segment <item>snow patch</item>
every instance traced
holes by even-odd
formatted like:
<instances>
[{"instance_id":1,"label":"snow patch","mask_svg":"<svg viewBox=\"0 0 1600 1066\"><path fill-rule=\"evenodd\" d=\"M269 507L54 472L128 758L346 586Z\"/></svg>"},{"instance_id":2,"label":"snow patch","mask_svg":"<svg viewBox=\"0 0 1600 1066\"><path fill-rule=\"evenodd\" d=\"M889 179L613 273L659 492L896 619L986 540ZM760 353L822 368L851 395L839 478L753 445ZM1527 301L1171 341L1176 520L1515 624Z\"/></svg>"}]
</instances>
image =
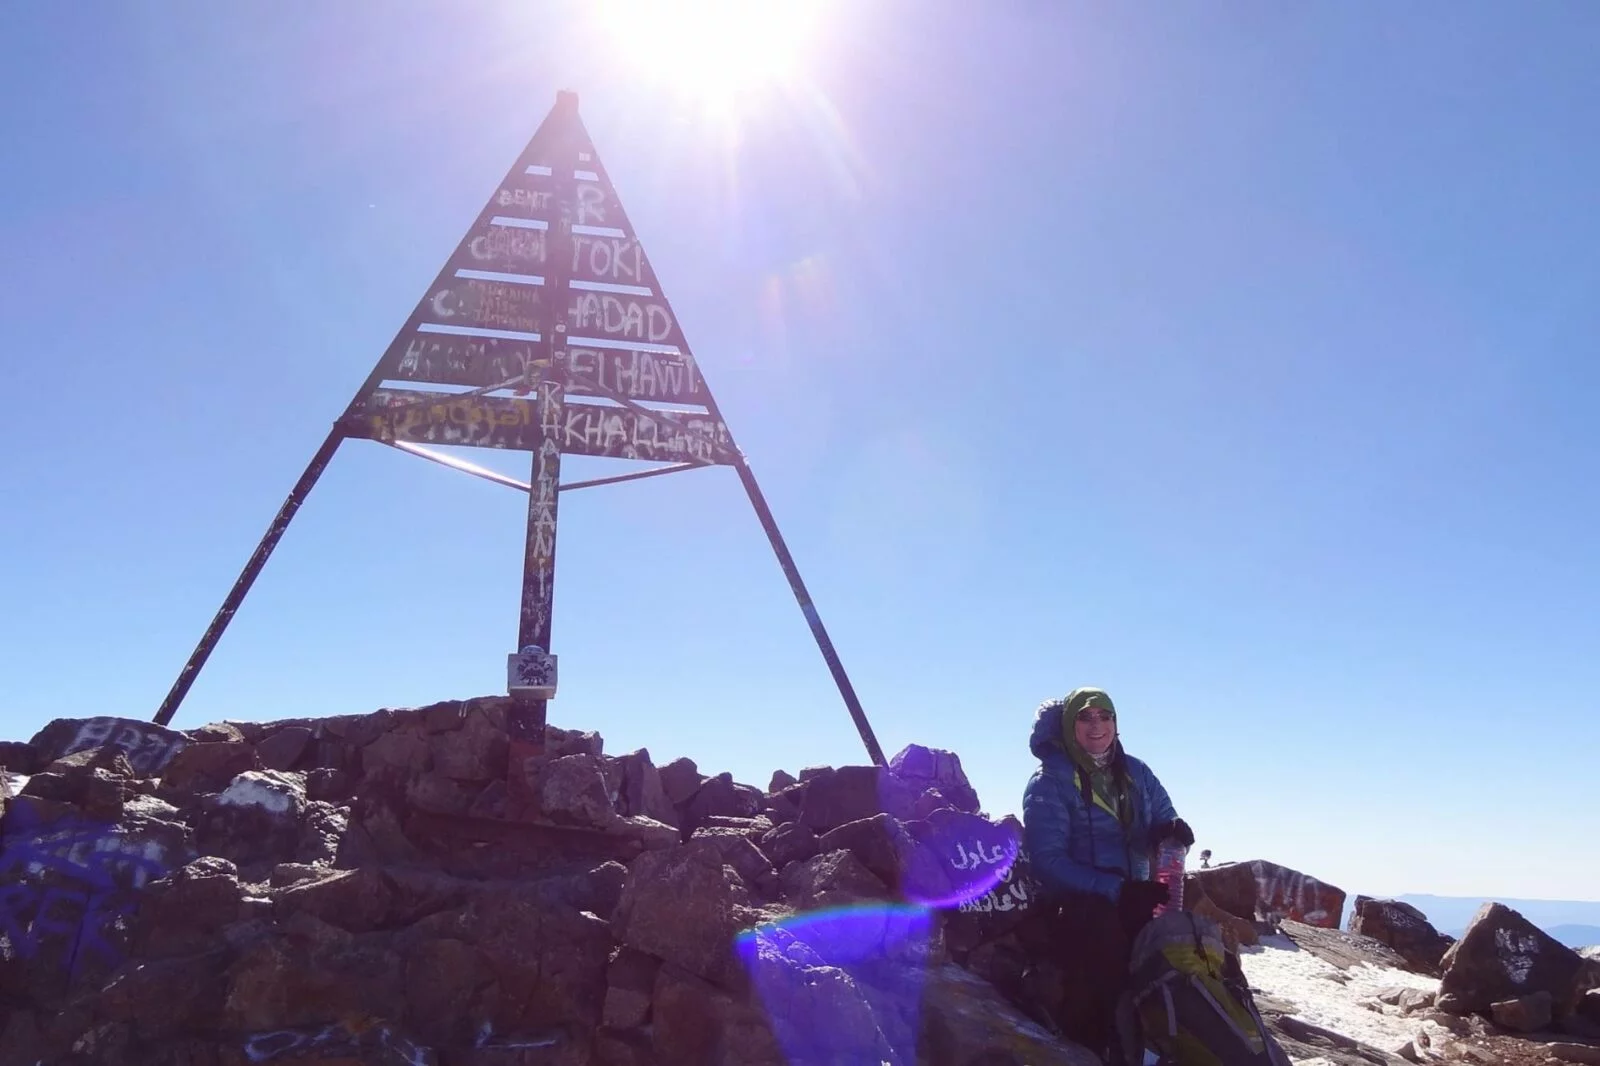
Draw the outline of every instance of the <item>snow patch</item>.
<instances>
[{"instance_id":1,"label":"snow patch","mask_svg":"<svg viewBox=\"0 0 1600 1066\"><path fill-rule=\"evenodd\" d=\"M226 789L216 798L219 804L245 807L254 806L275 814L287 814L296 811L299 806L299 797L290 783L257 771L247 771L236 776Z\"/></svg>"},{"instance_id":2,"label":"snow patch","mask_svg":"<svg viewBox=\"0 0 1600 1066\"><path fill-rule=\"evenodd\" d=\"M1344 971L1294 944L1286 935L1262 936L1259 948L1241 948L1240 961L1250 984L1273 998L1294 1004L1293 1016L1384 1051L1395 1052L1409 1041L1419 1025L1417 1018L1384 1014L1364 1004L1375 1004L1379 991L1399 986L1437 993L1440 980L1403 970L1363 963Z\"/></svg>"}]
</instances>

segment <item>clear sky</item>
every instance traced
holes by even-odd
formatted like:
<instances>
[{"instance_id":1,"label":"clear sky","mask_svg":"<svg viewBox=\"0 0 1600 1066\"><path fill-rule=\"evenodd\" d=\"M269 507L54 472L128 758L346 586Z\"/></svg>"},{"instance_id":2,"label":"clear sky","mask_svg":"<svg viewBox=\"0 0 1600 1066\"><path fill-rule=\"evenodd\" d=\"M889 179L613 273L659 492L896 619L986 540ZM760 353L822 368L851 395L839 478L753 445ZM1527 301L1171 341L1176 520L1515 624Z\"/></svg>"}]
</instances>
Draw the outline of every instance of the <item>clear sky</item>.
<instances>
[{"instance_id":1,"label":"clear sky","mask_svg":"<svg viewBox=\"0 0 1600 1066\"><path fill-rule=\"evenodd\" d=\"M886 750L914 742L956 749L991 812L1015 811L1033 763L1025 742L1038 701L1092 683L1116 697L1128 750L1148 760L1217 858L1278 860L1352 891L1594 898L1600 552L1596 552L1600 288L1600 9L1590 3L1131 4L839 2L822 7L784 83L742 85L717 108L682 88L714 63L660 34L640 37L577 4L384 2L12 4L0 49L0 283L8 445L0 457L1 736L24 739L54 716L151 715L300 470L564 87L570 89L736 436L755 469ZM551 721L763 785L773 769L864 760L862 747L734 474L725 467L573 494L562 501L554 639L563 674ZM176 723L350 713L504 691L504 656L514 648L525 504L520 494L357 440L342 447L190 695ZM472 455L525 478L527 455Z\"/></svg>"}]
</instances>

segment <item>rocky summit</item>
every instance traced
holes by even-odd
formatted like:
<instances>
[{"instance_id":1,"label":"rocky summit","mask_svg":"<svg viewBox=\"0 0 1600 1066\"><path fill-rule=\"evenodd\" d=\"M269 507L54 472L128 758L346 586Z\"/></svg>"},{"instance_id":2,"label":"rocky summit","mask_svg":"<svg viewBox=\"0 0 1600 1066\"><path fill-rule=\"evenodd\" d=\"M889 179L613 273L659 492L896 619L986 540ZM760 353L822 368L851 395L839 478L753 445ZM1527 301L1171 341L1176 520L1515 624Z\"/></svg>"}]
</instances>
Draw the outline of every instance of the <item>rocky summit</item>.
<instances>
[{"instance_id":1,"label":"rocky summit","mask_svg":"<svg viewBox=\"0 0 1600 1066\"><path fill-rule=\"evenodd\" d=\"M111 717L54 721L26 743L0 743L0 866L0 1064L214 1066L299 1061L459 1066L884 1063L894 1066L1089 1066L1096 1056L1057 1037L1048 960L1050 933L1014 819L985 816L954 752L909 745L884 768L860 765L777 771L765 788L703 772L687 757L660 764L645 750L609 755L597 733L550 728L542 756L514 765L505 728L508 699L492 697L328 719L220 723L182 731ZM1244 951L1263 933L1307 929L1443 975L1438 1004L1519 1025L1588 1013L1594 963L1535 937L1511 914L1487 913L1448 951L1404 913L1359 899L1355 917L1371 935L1338 932L1344 892L1263 860L1196 872L1185 905L1214 915ZM1376 1061L1322 1040L1315 1054ZM1295 1019L1272 1017L1287 1040Z\"/></svg>"}]
</instances>

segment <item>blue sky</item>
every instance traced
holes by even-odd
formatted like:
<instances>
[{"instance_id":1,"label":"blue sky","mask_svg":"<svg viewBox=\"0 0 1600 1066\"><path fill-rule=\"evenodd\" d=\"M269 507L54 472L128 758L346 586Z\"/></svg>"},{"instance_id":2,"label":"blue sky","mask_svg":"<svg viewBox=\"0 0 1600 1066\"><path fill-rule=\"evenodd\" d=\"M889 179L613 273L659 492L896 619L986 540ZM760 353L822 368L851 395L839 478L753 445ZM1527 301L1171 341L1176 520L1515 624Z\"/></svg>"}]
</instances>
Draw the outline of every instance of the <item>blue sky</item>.
<instances>
[{"instance_id":1,"label":"blue sky","mask_svg":"<svg viewBox=\"0 0 1600 1066\"><path fill-rule=\"evenodd\" d=\"M1037 702L1087 683L1114 693L1129 750L1150 762L1218 858L1272 858L1354 891L1593 898L1600 873L1591 838L1600 659L1595 346L1600 330L1600 157L1593 144L1600 10L1583 3L988 5L862 0L827 7L794 89L745 96L734 120L704 113L665 83L679 56L639 57L577 4L22 4L0 46L0 204L9 446L0 458L5 737L24 738L55 716L151 715L290 485L555 99L569 87L732 429L752 463L886 750L914 741L958 750L989 810L1014 811L1033 763L1025 744ZM733 472L718 469L573 494L562 501L554 643L563 667L553 723L599 729L613 753L642 747L763 785L773 769L862 760L860 744ZM515 493L359 440L343 446L191 693L176 723L337 714L501 691L515 632L525 504ZM472 455L525 477L526 456ZM625 465L568 462L573 477Z\"/></svg>"}]
</instances>

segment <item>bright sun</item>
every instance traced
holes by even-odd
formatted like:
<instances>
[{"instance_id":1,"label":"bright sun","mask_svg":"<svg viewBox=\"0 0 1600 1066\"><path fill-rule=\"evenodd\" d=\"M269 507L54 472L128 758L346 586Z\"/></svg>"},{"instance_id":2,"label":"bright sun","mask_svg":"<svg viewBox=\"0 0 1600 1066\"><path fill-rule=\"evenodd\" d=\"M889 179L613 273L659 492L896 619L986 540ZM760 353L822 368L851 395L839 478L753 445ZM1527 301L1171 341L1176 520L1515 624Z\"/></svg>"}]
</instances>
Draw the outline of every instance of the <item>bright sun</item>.
<instances>
[{"instance_id":1,"label":"bright sun","mask_svg":"<svg viewBox=\"0 0 1600 1066\"><path fill-rule=\"evenodd\" d=\"M600 0L588 9L604 23L604 40L617 51L613 57L635 72L678 93L704 110L729 116L747 109L769 90L785 88L797 78L823 6L818 0Z\"/></svg>"}]
</instances>

